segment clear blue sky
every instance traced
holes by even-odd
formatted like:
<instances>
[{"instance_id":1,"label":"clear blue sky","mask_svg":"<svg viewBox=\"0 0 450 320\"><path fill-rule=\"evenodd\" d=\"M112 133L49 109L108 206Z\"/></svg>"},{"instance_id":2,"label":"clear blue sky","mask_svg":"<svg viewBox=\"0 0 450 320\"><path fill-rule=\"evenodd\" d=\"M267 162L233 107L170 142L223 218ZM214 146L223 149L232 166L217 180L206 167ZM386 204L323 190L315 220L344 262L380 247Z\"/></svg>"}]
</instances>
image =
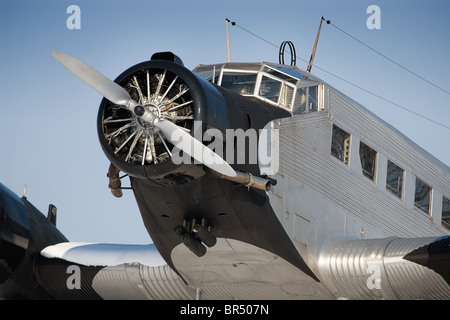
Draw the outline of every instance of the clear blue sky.
<instances>
[{"instance_id":1,"label":"clear blue sky","mask_svg":"<svg viewBox=\"0 0 450 320\"><path fill-rule=\"evenodd\" d=\"M99 145L96 130L96 118L101 96L65 70L50 56L53 50L65 52L89 64L112 79L129 67L149 58L154 52L171 50L180 56L189 70L200 64L217 63L226 61L225 18L229 18L240 26L276 44L288 39L294 42L298 56L305 60L309 59L321 16L390 58L450 92L450 1L363 1L300 1L296 0L246 1L225 0L163 1L10 1L0 0L0 181L21 196L24 184L28 185L27 198L46 214L49 202L58 206L58 228L72 241L127 243L151 243L131 191L125 191L124 198L116 199L110 194L106 174L109 164ZM439 90L384 59L331 26L324 23L316 55L315 65L420 114L450 126L450 95ZM312 72L366 107L391 124L447 165L450 165L450 130L407 112L360 90L313 66ZM267 61L278 62L278 49L239 28L230 26L231 60L248 62ZM66 25L68 5L79 5L81 12L81 29L69 30ZM367 29L367 7L374 4L381 8L381 30ZM298 59L297 66L306 70L306 63Z\"/></svg>"}]
</instances>

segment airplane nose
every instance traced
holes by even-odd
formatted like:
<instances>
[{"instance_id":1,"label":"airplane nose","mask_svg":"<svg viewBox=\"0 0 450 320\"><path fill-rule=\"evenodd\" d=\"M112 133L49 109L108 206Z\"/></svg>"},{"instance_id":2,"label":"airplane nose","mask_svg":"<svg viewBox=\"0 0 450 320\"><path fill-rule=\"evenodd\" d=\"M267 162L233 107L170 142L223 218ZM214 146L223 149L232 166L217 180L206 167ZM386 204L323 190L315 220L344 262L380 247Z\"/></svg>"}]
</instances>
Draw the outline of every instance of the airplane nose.
<instances>
[{"instance_id":1,"label":"airplane nose","mask_svg":"<svg viewBox=\"0 0 450 320\"><path fill-rule=\"evenodd\" d=\"M0 240L8 242L24 249L28 247L30 224L28 211L25 205L17 195L0 183Z\"/></svg>"},{"instance_id":2,"label":"airplane nose","mask_svg":"<svg viewBox=\"0 0 450 320\"><path fill-rule=\"evenodd\" d=\"M3 185L0 183L0 284L7 280L21 262L28 246L30 235L30 223L26 207L19 197Z\"/></svg>"}]
</instances>

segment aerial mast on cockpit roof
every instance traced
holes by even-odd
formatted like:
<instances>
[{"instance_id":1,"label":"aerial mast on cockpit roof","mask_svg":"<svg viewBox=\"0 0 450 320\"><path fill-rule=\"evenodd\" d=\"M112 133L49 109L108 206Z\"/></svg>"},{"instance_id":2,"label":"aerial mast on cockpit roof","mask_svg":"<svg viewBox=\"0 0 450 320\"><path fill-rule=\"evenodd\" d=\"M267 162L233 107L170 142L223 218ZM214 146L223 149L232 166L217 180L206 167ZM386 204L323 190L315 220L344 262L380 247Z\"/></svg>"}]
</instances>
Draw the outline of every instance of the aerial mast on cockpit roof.
<instances>
[{"instance_id":1,"label":"aerial mast on cockpit roof","mask_svg":"<svg viewBox=\"0 0 450 320\"><path fill-rule=\"evenodd\" d=\"M324 22L325 20L325 19L322 15L318 31L316 37L312 52L309 63L307 68L307 72L310 72L312 67L313 62L317 46L320 33L323 20ZM330 20L326 20L326 24L330 24Z\"/></svg>"},{"instance_id":2,"label":"aerial mast on cockpit roof","mask_svg":"<svg viewBox=\"0 0 450 320\"><path fill-rule=\"evenodd\" d=\"M228 24L230 21L227 17L226 19L226 30L227 46L227 62L231 62L230 43L229 34ZM232 22L230 22L234 25L236 23Z\"/></svg>"}]
</instances>

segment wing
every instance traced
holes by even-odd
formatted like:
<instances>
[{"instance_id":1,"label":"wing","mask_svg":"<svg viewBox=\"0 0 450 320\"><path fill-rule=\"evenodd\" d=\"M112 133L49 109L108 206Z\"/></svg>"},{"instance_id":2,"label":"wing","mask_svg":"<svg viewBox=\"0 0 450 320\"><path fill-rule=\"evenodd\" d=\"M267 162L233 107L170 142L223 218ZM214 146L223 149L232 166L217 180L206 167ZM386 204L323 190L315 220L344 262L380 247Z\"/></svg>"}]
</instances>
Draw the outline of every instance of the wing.
<instances>
[{"instance_id":1,"label":"wing","mask_svg":"<svg viewBox=\"0 0 450 320\"><path fill-rule=\"evenodd\" d=\"M332 292L336 298L355 299L450 299L450 235L442 237L418 238L391 238L360 240L347 240L335 241L322 250L318 262L319 278Z\"/></svg>"},{"instance_id":2,"label":"wing","mask_svg":"<svg viewBox=\"0 0 450 320\"><path fill-rule=\"evenodd\" d=\"M287 261L263 249L233 239L218 239L218 243L200 259L182 244L174 248L172 255L180 267L177 273L166 264L153 244L145 245L126 245L77 243L63 242L43 249L37 263L40 285L55 299L120 299L171 300L218 299L287 299L330 298L317 281L313 280Z\"/></svg>"}]
</instances>

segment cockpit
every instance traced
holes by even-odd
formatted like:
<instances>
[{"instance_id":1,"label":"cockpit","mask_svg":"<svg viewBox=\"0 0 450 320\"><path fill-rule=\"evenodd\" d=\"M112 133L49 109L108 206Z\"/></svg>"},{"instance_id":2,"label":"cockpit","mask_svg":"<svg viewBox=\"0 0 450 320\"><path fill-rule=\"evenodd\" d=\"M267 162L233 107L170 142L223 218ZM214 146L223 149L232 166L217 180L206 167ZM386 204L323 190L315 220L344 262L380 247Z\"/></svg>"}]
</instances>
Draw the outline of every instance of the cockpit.
<instances>
[{"instance_id":1,"label":"cockpit","mask_svg":"<svg viewBox=\"0 0 450 320\"><path fill-rule=\"evenodd\" d=\"M193 70L200 77L212 83L231 90L246 96L253 96L267 102L289 110L295 115L323 110L324 106L324 85L307 73L302 71L295 67L264 62L262 63L228 63L213 65L200 65Z\"/></svg>"}]
</instances>

